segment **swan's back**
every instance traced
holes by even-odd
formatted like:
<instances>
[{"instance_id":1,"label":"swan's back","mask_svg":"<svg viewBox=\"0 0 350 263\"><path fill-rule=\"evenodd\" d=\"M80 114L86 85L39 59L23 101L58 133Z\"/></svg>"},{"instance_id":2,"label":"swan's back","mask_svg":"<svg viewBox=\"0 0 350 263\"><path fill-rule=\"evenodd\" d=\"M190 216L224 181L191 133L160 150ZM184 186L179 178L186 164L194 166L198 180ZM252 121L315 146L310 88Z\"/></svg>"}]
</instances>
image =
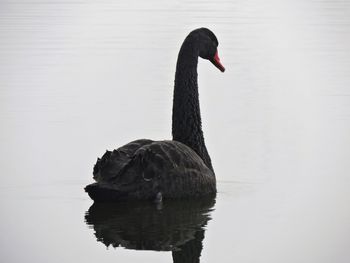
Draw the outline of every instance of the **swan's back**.
<instances>
[{"instance_id":1,"label":"swan's back","mask_svg":"<svg viewBox=\"0 0 350 263\"><path fill-rule=\"evenodd\" d=\"M97 201L127 200L132 199L155 199L160 193L163 198L176 198L197 197L216 193L216 182L214 173L206 166L201 158L190 148L184 144L176 141L155 141L142 139L131 142L113 151L107 151L102 158L98 160L94 168L94 178L96 183L89 185L85 188L91 198Z\"/></svg>"}]
</instances>

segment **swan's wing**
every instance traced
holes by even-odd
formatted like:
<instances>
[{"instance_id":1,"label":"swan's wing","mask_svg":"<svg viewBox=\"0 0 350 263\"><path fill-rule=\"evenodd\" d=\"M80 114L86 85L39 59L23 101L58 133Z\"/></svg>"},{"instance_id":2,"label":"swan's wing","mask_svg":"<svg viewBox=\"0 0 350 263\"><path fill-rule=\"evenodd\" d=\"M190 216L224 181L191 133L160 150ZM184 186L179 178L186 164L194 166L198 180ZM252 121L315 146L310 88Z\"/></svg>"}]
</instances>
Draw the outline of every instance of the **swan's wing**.
<instances>
[{"instance_id":1,"label":"swan's wing","mask_svg":"<svg viewBox=\"0 0 350 263\"><path fill-rule=\"evenodd\" d=\"M164 141L138 140L126 145L112 152L107 151L103 157L97 161L94 170L94 178L97 183L89 185L85 189L89 194L92 199L99 201L130 199L154 199L160 195L165 198L180 198L202 196L216 193L216 185L214 173L206 166L201 158L189 147L179 142L173 141Z\"/></svg>"},{"instance_id":2,"label":"swan's wing","mask_svg":"<svg viewBox=\"0 0 350 263\"><path fill-rule=\"evenodd\" d=\"M177 141L156 141L141 147L136 151L133 159L122 173L120 173L113 183L119 191L128 192L134 199L141 199L154 198L159 192L166 198L190 197L201 196L216 192L215 174L206 166L201 158L189 147Z\"/></svg>"},{"instance_id":3,"label":"swan's wing","mask_svg":"<svg viewBox=\"0 0 350 263\"><path fill-rule=\"evenodd\" d=\"M134 156L135 152L142 147L149 144L153 142L152 140L144 139L140 139L131 142L117 149L112 151L108 151L100 158L98 158L93 170L93 177L96 182L108 182L117 176L130 162Z\"/></svg>"}]
</instances>

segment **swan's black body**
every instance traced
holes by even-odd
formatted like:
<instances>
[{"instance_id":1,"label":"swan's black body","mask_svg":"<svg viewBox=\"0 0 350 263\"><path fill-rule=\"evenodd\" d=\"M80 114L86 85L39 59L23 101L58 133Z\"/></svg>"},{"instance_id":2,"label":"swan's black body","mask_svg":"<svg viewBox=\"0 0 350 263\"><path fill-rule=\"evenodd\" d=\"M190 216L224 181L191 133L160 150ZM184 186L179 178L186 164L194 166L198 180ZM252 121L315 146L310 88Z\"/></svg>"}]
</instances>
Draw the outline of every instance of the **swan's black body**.
<instances>
[{"instance_id":1,"label":"swan's black body","mask_svg":"<svg viewBox=\"0 0 350 263\"><path fill-rule=\"evenodd\" d=\"M178 198L197 197L216 194L216 180L211 161L204 140L202 129L198 95L197 72L198 56L209 60L222 71L225 71L217 56L217 48L218 42L214 34L208 29L203 28L192 31L186 38L179 53L176 71L174 92L172 129L173 141L155 141L143 139L131 142L113 151L108 151L97 161L93 172L96 183L88 185L85 189L94 201L106 201L146 199L159 201L163 198Z\"/></svg>"}]
</instances>

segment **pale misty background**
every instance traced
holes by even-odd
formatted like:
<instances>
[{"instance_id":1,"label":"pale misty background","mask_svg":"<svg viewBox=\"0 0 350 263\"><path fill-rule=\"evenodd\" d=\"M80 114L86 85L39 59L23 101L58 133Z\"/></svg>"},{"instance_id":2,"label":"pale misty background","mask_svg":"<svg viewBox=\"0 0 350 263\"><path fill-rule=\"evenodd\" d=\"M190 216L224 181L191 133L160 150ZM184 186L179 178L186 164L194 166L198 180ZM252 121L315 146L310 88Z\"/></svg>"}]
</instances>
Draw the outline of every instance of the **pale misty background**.
<instances>
[{"instance_id":1,"label":"pale misty background","mask_svg":"<svg viewBox=\"0 0 350 263\"><path fill-rule=\"evenodd\" d=\"M84 214L92 203L82 188L92 181L92 166L106 149L112 149L136 138L170 139L173 84L177 54L184 38L193 29L204 26L210 28L218 37L220 58L227 70L223 74L208 61L200 60L198 69L201 109L204 134L217 176L219 193L212 218L206 229L201 262L349 262L350 224L350 161L350 1L275 0L193 1L110 1L15 1L0 0L0 157L1 175L0 198L0 252L5 262L173 262L168 252L137 252L120 248L107 250L95 237L84 221Z\"/></svg>"}]
</instances>

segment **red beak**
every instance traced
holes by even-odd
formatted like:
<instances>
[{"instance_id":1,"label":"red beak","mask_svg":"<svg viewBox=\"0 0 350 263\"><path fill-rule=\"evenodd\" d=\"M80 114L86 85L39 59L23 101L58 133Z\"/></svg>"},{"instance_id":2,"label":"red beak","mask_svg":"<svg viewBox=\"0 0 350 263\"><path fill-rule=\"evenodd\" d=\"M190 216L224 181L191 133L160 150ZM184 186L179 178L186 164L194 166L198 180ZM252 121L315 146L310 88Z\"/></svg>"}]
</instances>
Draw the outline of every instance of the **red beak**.
<instances>
[{"instance_id":1,"label":"red beak","mask_svg":"<svg viewBox=\"0 0 350 263\"><path fill-rule=\"evenodd\" d=\"M218 55L218 51L217 50L213 58L214 59L209 60L222 72L226 71L225 70L224 66L221 64L220 59Z\"/></svg>"}]
</instances>

